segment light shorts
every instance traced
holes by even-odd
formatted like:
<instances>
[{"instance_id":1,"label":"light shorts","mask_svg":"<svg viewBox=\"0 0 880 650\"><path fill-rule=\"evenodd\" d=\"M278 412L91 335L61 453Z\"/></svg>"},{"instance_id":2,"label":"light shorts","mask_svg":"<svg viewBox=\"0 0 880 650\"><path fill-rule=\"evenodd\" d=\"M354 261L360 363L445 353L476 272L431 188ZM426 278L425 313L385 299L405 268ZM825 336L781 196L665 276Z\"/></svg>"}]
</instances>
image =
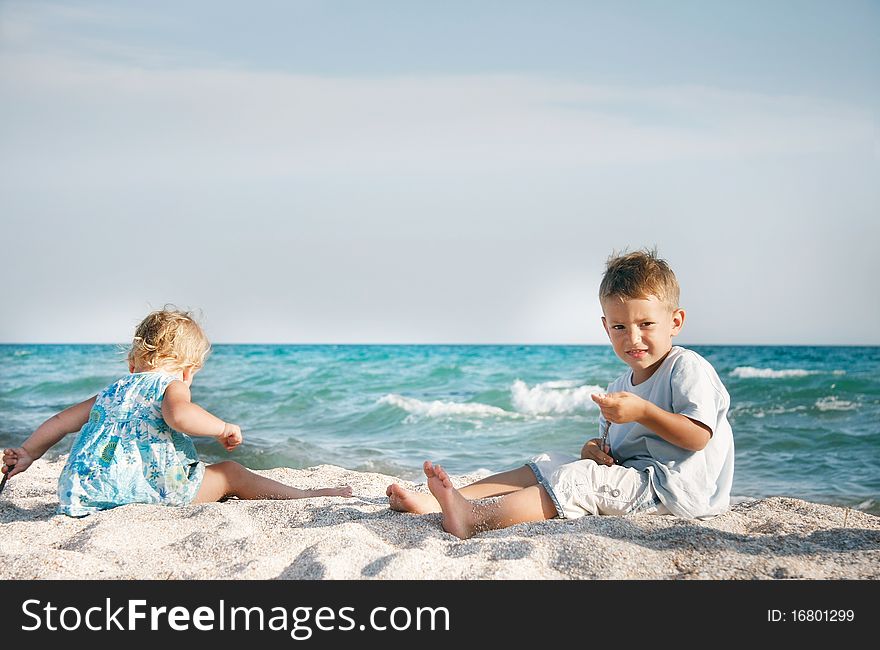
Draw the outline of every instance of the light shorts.
<instances>
[{"instance_id":1,"label":"light shorts","mask_svg":"<svg viewBox=\"0 0 880 650\"><path fill-rule=\"evenodd\" d=\"M651 483L647 472L618 465L609 466L601 465L592 460L582 459L565 454L551 452L538 455L527 463L539 482L549 494L560 518L571 519L591 515L671 514L660 500Z\"/></svg>"}]
</instances>

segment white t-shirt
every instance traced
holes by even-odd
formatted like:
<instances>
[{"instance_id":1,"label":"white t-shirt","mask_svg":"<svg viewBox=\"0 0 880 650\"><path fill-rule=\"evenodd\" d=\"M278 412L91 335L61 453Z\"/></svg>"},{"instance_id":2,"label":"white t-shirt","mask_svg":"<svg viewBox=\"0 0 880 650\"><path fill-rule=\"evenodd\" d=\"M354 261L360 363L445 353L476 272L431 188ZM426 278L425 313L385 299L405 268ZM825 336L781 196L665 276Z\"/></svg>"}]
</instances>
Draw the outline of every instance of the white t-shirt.
<instances>
[{"instance_id":1,"label":"white t-shirt","mask_svg":"<svg viewBox=\"0 0 880 650\"><path fill-rule=\"evenodd\" d=\"M664 505L675 515L687 518L702 518L716 515L728 509L734 464L734 447L732 430L727 418L730 401L729 395L712 365L697 353L674 345L665 360L649 379L636 386L632 385L632 370L608 385L608 392L627 391L651 402L664 410L686 416L708 426L712 435L706 447L699 451L690 451L668 442L637 422L611 425L608 438L612 455L619 464L648 472L653 486ZM600 430L605 423L600 414Z\"/></svg>"}]
</instances>

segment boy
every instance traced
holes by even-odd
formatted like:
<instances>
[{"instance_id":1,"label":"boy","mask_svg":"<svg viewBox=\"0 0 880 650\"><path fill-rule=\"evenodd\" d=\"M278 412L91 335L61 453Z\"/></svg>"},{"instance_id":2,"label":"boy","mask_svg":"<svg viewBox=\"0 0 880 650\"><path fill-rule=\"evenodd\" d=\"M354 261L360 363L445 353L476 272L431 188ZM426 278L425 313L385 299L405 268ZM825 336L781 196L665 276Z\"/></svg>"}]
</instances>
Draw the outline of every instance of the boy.
<instances>
[{"instance_id":1,"label":"boy","mask_svg":"<svg viewBox=\"0 0 880 650\"><path fill-rule=\"evenodd\" d=\"M413 492L393 483L386 491L392 509L413 513L442 512L443 529L465 540L477 532L557 517L574 518L589 514L618 515L640 513L671 514L687 518L711 517L728 509L734 456L732 431L727 418L730 397L712 366L697 353L671 344L683 325L686 313L679 306L679 285L670 267L652 251L640 251L610 258L599 289L603 324L616 355L631 369L609 385L607 394L591 396L601 409L600 430L608 425L608 444L597 438L585 442L579 459L544 453L521 468L498 474L456 490L444 469L427 461L423 465L431 495ZM492 502L474 503L470 500L499 496Z\"/></svg>"}]
</instances>

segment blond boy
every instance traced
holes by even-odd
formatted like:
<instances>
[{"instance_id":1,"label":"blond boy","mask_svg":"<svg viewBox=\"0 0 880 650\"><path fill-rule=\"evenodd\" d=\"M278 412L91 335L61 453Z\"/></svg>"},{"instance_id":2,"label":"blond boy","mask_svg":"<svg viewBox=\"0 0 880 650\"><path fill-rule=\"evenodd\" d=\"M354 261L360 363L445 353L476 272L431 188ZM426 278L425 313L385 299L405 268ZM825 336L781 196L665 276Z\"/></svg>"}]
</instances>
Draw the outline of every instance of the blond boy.
<instances>
[{"instance_id":1,"label":"blond boy","mask_svg":"<svg viewBox=\"0 0 880 650\"><path fill-rule=\"evenodd\" d=\"M591 396L600 408L600 431L608 424L608 445L598 437L585 442L579 458L544 453L518 469L495 475L456 490L443 468L428 461L423 465L431 495L413 492L393 483L386 490L392 509L414 513L443 512L443 529L463 539L481 531L558 517L574 518L589 514L621 515L638 513L671 514L691 519L713 516L727 509L733 474L733 436L727 417L730 397L712 366L697 353L671 344L685 321L685 311L679 307L679 285L670 267L652 251L640 251L610 258L598 292L603 313L602 322L616 355L630 367L627 372L609 385L607 394ZM472 502L487 497L499 497L491 502Z\"/></svg>"}]
</instances>

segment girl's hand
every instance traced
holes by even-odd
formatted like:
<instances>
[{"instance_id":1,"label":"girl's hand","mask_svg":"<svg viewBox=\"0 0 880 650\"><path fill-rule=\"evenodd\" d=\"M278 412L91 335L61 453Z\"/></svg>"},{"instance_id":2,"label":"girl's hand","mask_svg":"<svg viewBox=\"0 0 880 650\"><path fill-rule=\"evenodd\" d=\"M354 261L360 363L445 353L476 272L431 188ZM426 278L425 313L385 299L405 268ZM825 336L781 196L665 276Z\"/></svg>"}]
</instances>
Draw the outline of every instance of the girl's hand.
<instances>
[{"instance_id":1,"label":"girl's hand","mask_svg":"<svg viewBox=\"0 0 880 650\"><path fill-rule=\"evenodd\" d=\"M229 452L242 443L243 439L240 427L234 424L224 422L224 431L217 438L218 442Z\"/></svg>"},{"instance_id":2,"label":"girl's hand","mask_svg":"<svg viewBox=\"0 0 880 650\"><path fill-rule=\"evenodd\" d=\"M4 474L8 474L10 478L26 470L32 464L34 460L30 453L24 447L16 448L5 449L3 453L3 462L4 466L2 470Z\"/></svg>"},{"instance_id":3,"label":"girl's hand","mask_svg":"<svg viewBox=\"0 0 880 650\"><path fill-rule=\"evenodd\" d=\"M606 444L604 451L601 447L602 441L598 438L587 440L581 451L581 459L588 459L592 460L598 464L610 466L614 464L614 459L609 455L610 449Z\"/></svg>"}]
</instances>

